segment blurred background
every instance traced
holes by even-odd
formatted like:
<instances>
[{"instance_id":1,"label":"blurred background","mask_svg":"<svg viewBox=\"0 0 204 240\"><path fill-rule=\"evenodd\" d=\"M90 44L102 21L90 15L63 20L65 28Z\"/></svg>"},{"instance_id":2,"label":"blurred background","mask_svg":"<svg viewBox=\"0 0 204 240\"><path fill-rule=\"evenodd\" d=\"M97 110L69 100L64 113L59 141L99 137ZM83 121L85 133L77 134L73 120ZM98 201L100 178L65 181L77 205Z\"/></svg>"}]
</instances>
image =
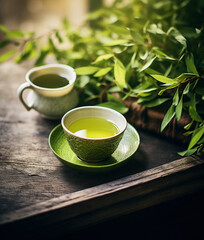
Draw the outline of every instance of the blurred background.
<instances>
[{"instance_id":1,"label":"blurred background","mask_svg":"<svg viewBox=\"0 0 204 240\"><path fill-rule=\"evenodd\" d=\"M28 31L43 32L52 28L52 29L59 26L61 22L62 18L66 17L73 26L79 26L82 22L88 12L98 8L102 5L107 5L111 4L114 0L0 0L0 23L6 26L10 29L16 29L21 30L26 32Z\"/></svg>"}]
</instances>

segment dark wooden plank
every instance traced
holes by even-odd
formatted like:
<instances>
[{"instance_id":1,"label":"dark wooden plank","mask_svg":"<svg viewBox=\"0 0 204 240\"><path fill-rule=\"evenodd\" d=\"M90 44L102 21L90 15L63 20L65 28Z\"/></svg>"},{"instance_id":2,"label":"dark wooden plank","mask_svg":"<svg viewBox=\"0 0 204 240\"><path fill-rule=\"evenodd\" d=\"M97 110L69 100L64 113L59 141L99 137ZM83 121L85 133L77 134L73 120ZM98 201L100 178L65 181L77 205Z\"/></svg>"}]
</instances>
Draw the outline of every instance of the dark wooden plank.
<instances>
[{"instance_id":1,"label":"dark wooden plank","mask_svg":"<svg viewBox=\"0 0 204 240\"><path fill-rule=\"evenodd\" d=\"M191 193L203 187L204 187L204 183L203 179L204 175L204 161L194 157L188 157L158 167L111 182L109 184L105 184L66 195L22 209L1 217L0 224L7 224L5 229L13 226L19 231L23 232L25 227L30 231L42 230L42 229L51 225L54 230L53 225L59 226L60 222L63 226L66 222L66 230L72 231L82 227L108 219L123 214L125 214L148 207L169 200L187 193Z\"/></svg>"}]
</instances>

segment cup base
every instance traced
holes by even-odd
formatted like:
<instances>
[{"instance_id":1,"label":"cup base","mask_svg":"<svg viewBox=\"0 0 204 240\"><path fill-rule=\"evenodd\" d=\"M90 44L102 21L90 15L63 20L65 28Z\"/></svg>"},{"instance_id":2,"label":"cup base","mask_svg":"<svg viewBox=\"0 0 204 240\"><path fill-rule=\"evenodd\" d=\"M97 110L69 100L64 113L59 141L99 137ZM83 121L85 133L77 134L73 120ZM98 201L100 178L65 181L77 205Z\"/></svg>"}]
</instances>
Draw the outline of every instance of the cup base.
<instances>
[{"instance_id":1,"label":"cup base","mask_svg":"<svg viewBox=\"0 0 204 240\"><path fill-rule=\"evenodd\" d=\"M108 160L108 158L97 160L87 160L83 159L76 155L79 160L83 162L90 163L90 164L93 163L102 162Z\"/></svg>"}]
</instances>

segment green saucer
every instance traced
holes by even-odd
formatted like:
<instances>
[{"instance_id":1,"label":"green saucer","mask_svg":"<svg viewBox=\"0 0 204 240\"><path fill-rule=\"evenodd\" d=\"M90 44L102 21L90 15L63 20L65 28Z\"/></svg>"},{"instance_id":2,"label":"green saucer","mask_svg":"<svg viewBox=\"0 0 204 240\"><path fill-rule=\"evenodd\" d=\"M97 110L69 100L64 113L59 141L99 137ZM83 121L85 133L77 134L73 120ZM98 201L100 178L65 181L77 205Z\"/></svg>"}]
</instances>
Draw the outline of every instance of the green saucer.
<instances>
[{"instance_id":1,"label":"green saucer","mask_svg":"<svg viewBox=\"0 0 204 240\"><path fill-rule=\"evenodd\" d=\"M89 163L78 159L74 152L71 149L67 141L61 125L60 123L52 130L49 136L49 145L55 156L64 164L75 169L80 170L92 172L100 172L112 169L121 165L136 152L140 143L140 138L138 133L134 127L128 124L127 128L120 143L118 147L109 159L100 162L94 163Z\"/></svg>"}]
</instances>

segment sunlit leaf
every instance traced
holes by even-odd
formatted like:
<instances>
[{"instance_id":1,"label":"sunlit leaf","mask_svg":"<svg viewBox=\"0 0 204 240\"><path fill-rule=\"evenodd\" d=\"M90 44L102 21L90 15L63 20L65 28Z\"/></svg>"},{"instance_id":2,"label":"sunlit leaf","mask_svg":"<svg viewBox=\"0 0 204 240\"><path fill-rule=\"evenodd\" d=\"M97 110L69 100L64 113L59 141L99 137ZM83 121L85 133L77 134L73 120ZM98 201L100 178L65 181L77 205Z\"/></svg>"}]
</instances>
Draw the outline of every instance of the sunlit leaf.
<instances>
[{"instance_id":1,"label":"sunlit leaf","mask_svg":"<svg viewBox=\"0 0 204 240\"><path fill-rule=\"evenodd\" d=\"M96 58L96 60L91 64L97 64L101 62L102 61L107 60L114 56L113 54L105 54L103 55L102 55Z\"/></svg>"},{"instance_id":2,"label":"sunlit leaf","mask_svg":"<svg viewBox=\"0 0 204 240\"><path fill-rule=\"evenodd\" d=\"M193 73L183 73L177 77L176 78L179 82L183 82L187 80L189 78L191 78L197 76Z\"/></svg>"},{"instance_id":3,"label":"sunlit leaf","mask_svg":"<svg viewBox=\"0 0 204 240\"><path fill-rule=\"evenodd\" d=\"M127 28L120 26L115 25L111 24L113 25L108 25L107 28L111 30L113 32L117 33L121 35L122 33L122 35L126 35L130 33L129 32Z\"/></svg>"},{"instance_id":4,"label":"sunlit leaf","mask_svg":"<svg viewBox=\"0 0 204 240\"><path fill-rule=\"evenodd\" d=\"M146 62L146 63L140 70L140 72L144 71L146 69L151 66L151 65L156 58L156 56L154 57Z\"/></svg>"},{"instance_id":5,"label":"sunlit leaf","mask_svg":"<svg viewBox=\"0 0 204 240\"><path fill-rule=\"evenodd\" d=\"M94 77L100 77L105 75L112 70L112 67L106 67L108 68L103 68L99 70L99 71L94 74Z\"/></svg>"},{"instance_id":6,"label":"sunlit leaf","mask_svg":"<svg viewBox=\"0 0 204 240\"><path fill-rule=\"evenodd\" d=\"M9 31L8 28L3 25L0 24L0 31L4 32L8 32Z\"/></svg>"},{"instance_id":7,"label":"sunlit leaf","mask_svg":"<svg viewBox=\"0 0 204 240\"><path fill-rule=\"evenodd\" d=\"M126 79L125 81L126 75L126 70L123 64L120 60L116 58L114 66L114 75L116 84L122 89L126 86Z\"/></svg>"},{"instance_id":8,"label":"sunlit leaf","mask_svg":"<svg viewBox=\"0 0 204 240\"><path fill-rule=\"evenodd\" d=\"M116 40L112 40L104 45L108 46L112 46L121 45L125 44L129 42L129 40L124 39L118 40L120 39Z\"/></svg>"},{"instance_id":9,"label":"sunlit leaf","mask_svg":"<svg viewBox=\"0 0 204 240\"><path fill-rule=\"evenodd\" d=\"M75 69L76 74L79 75L89 75L93 74L101 69L98 67L90 66L86 66L84 67L80 67Z\"/></svg>"},{"instance_id":10,"label":"sunlit leaf","mask_svg":"<svg viewBox=\"0 0 204 240\"><path fill-rule=\"evenodd\" d=\"M14 55L16 51L13 49L11 50L10 50L6 52L1 55L0 56L0 63L1 63L9 59Z\"/></svg>"},{"instance_id":11,"label":"sunlit leaf","mask_svg":"<svg viewBox=\"0 0 204 240\"><path fill-rule=\"evenodd\" d=\"M170 84L178 83L179 82L175 79L169 78L162 75L158 75L152 74L151 76L160 82Z\"/></svg>"},{"instance_id":12,"label":"sunlit leaf","mask_svg":"<svg viewBox=\"0 0 204 240\"><path fill-rule=\"evenodd\" d=\"M12 38L17 38L15 39L22 38L24 37L24 33L20 32L22 31L16 30L11 30L13 31L8 31L5 33L5 37Z\"/></svg>"}]
</instances>

